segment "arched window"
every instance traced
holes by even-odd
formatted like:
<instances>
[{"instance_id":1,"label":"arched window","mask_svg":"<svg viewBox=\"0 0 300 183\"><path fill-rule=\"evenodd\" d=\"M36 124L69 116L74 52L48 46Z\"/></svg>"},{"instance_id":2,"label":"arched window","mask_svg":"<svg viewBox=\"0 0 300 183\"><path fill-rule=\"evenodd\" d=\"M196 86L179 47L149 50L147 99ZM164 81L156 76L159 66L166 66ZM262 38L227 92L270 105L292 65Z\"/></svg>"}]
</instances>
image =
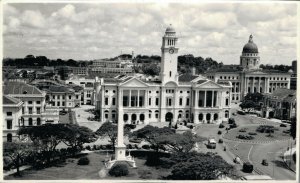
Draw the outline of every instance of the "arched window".
<instances>
[{"instance_id":1,"label":"arched window","mask_svg":"<svg viewBox=\"0 0 300 183\"><path fill-rule=\"evenodd\" d=\"M140 114L140 121L143 122L144 122L145 118L145 115L144 114Z\"/></svg>"},{"instance_id":2,"label":"arched window","mask_svg":"<svg viewBox=\"0 0 300 183\"><path fill-rule=\"evenodd\" d=\"M32 118L29 118L29 120L28 125L31 126L33 125L33 121Z\"/></svg>"},{"instance_id":3,"label":"arched window","mask_svg":"<svg viewBox=\"0 0 300 183\"><path fill-rule=\"evenodd\" d=\"M155 112L155 118L158 119L159 117L159 111L157 109Z\"/></svg>"},{"instance_id":4,"label":"arched window","mask_svg":"<svg viewBox=\"0 0 300 183\"><path fill-rule=\"evenodd\" d=\"M153 117L152 116L152 112L153 111L149 110L149 118Z\"/></svg>"},{"instance_id":5,"label":"arched window","mask_svg":"<svg viewBox=\"0 0 300 183\"><path fill-rule=\"evenodd\" d=\"M227 109L225 112L225 118L228 118L229 116L229 111Z\"/></svg>"},{"instance_id":6,"label":"arched window","mask_svg":"<svg viewBox=\"0 0 300 183\"><path fill-rule=\"evenodd\" d=\"M124 114L123 117L123 119L125 122L128 121L128 114Z\"/></svg>"},{"instance_id":7,"label":"arched window","mask_svg":"<svg viewBox=\"0 0 300 183\"><path fill-rule=\"evenodd\" d=\"M41 119L39 118L37 118L37 124L38 126L41 125Z\"/></svg>"},{"instance_id":8,"label":"arched window","mask_svg":"<svg viewBox=\"0 0 300 183\"><path fill-rule=\"evenodd\" d=\"M203 119L203 114L201 112L198 116L198 118L201 122Z\"/></svg>"},{"instance_id":9,"label":"arched window","mask_svg":"<svg viewBox=\"0 0 300 183\"><path fill-rule=\"evenodd\" d=\"M218 120L218 114L216 112L214 115L214 120Z\"/></svg>"}]
</instances>

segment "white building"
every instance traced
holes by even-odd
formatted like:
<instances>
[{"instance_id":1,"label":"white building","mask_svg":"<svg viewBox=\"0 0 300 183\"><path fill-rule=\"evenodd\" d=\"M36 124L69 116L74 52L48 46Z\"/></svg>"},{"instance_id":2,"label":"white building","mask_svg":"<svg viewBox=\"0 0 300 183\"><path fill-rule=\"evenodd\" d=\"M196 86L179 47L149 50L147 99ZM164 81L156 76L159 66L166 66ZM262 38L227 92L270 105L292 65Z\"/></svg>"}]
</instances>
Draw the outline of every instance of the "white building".
<instances>
[{"instance_id":1,"label":"white building","mask_svg":"<svg viewBox=\"0 0 300 183\"><path fill-rule=\"evenodd\" d=\"M221 82L217 83L203 77L188 74L179 76L177 70L177 57L179 49L175 30L171 26L166 29L165 34L162 39L161 56L161 66L160 81L148 81L139 79L135 77L124 77L120 79L112 78L108 79L104 78L100 79L96 78L95 84L97 100L96 109L100 110L100 115L101 121L114 121L121 120L127 123L134 123L165 122L170 121L175 122L179 122L183 121L197 123L219 123L223 121L227 121L230 116L231 90L231 82Z\"/></svg>"},{"instance_id":2,"label":"white building","mask_svg":"<svg viewBox=\"0 0 300 183\"><path fill-rule=\"evenodd\" d=\"M232 102L239 102L248 93L271 93L277 89L282 88L289 89L290 87L291 73L272 70L263 70L259 68L260 64L260 57L257 45L253 41L253 37L254 36L250 35L248 43L244 45L240 59L240 66L229 66L214 70L211 70L206 73L207 78L208 78L215 82L222 81L230 81L232 84Z\"/></svg>"},{"instance_id":3,"label":"white building","mask_svg":"<svg viewBox=\"0 0 300 183\"><path fill-rule=\"evenodd\" d=\"M3 91L4 95L18 99L22 101L23 103L22 110L21 125L24 126L32 126L39 125L47 123L58 123L59 119L59 112L57 107L52 107L51 105L47 104L46 103L45 99L46 93L40 90L36 87L22 82L9 82L5 83Z\"/></svg>"},{"instance_id":4,"label":"white building","mask_svg":"<svg viewBox=\"0 0 300 183\"><path fill-rule=\"evenodd\" d=\"M81 105L94 105L94 84L95 80L94 78L82 77L74 76L65 81L66 84L74 84L82 87L83 89L81 93Z\"/></svg>"},{"instance_id":5,"label":"white building","mask_svg":"<svg viewBox=\"0 0 300 183\"><path fill-rule=\"evenodd\" d=\"M4 95L3 96L3 111L2 115L3 119L2 123L3 129L3 140L9 142L15 141L18 138L17 131L20 125L22 113L23 102L19 99Z\"/></svg>"}]
</instances>

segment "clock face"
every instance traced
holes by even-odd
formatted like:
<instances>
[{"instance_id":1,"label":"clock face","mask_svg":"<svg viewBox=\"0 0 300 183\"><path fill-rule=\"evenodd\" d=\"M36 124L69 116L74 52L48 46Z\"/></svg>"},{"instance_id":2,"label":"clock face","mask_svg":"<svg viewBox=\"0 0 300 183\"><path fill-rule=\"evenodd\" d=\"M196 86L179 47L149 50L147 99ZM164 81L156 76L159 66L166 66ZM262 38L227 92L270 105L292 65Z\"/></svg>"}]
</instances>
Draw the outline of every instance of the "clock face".
<instances>
[{"instance_id":1,"label":"clock face","mask_svg":"<svg viewBox=\"0 0 300 183\"><path fill-rule=\"evenodd\" d=\"M173 54L174 52L173 48L172 50L171 48L169 51L170 54Z\"/></svg>"}]
</instances>

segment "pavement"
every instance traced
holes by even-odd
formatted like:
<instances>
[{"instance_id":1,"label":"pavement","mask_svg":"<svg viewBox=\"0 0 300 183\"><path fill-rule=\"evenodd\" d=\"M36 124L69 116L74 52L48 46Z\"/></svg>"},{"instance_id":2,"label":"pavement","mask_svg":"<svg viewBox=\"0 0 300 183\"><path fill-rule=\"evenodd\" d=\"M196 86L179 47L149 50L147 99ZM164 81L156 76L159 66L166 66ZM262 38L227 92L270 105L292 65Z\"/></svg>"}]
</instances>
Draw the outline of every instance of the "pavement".
<instances>
[{"instance_id":1,"label":"pavement","mask_svg":"<svg viewBox=\"0 0 300 183\"><path fill-rule=\"evenodd\" d=\"M94 118L94 114L91 113L86 110L94 109L95 107L96 106L88 105L82 105L81 107L75 108L73 110L75 113L76 120L78 125L87 127L93 131L95 131L100 128L103 123L102 123L98 121L94 121L88 120L89 117Z\"/></svg>"}]
</instances>

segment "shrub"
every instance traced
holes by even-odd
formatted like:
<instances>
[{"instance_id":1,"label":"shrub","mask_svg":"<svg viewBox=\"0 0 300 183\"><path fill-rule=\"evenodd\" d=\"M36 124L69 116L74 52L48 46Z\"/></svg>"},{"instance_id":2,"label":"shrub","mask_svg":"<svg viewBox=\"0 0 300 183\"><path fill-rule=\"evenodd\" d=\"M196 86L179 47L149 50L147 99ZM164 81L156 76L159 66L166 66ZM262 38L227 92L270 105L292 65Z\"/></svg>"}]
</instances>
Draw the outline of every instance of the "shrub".
<instances>
[{"instance_id":1,"label":"shrub","mask_svg":"<svg viewBox=\"0 0 300 183\"><path fill-rule=\"evenodd\" d=\"M257 132L264 133L274 133L275 128L273 127L275 126L267 125L260 125L256 130Z\"/></svg>"},{"instance_id":2,"label":"shrub","mask_svg":"<svg viewBox=\"0 0 300 183\"><path fill-rule=\"evenodd\" d=\"M290 134L290 130L284 130L283 133Z\"/></svg>"},{"instance_id":3,"label":"shrub","mask_svg":"<svg viewBox=\"0 0 300 183\"><path fill-rule=\"evenodd\" d=\"M219 143L223 143L223 139L219 139L218 143L219 141Z\"/></svg>"},{"instance_id":4,"label":"shrub","mask_svg":"<svg viewBox=\"0 0 300 183\"><path fill-rule=\"evenodd\" d=\"M118 177L123 176L125 176L129 174L128 166L125 164L116 164L118 165L114 165L109 171L109 174L112 176Z\"/></svg>"},{"instance_id":5,"label":"shrub","mask_svg":"<svg viewBox=\"0 0 300 183\"><path fill-rule=\"evenodd\" d=\"M253 169L253 165L249 162L247 162L243 164L243 171L247 173L252 173Z\"/></svg>"},{"instance_id":6,"label":"shrub","mask_svg":"<svg viewBox=\"0 0 300 183\"><path fill-rule=\"evenodd\" d=\"M79 159L77 164L80 165L88 165L90 161L87 157L82 157Z\"/></svg>"},{"instance_id":7,"label":"shrub","mask_svg":"<svg viewBox=\"0 0 300 183\"><path fill-rule=\"evenodd\" d=\"M233 118L229 118L228 123L230 124L234 124L235 123L235 119Z\"/></svg>"},{"instance_id":8,"label":"shrub","mask_svg":"<svg viewBox=\"0 0 300 183\"><path fill-rule=\"evenodd\" d=\"M287 125L285 124L280 124L280 127L287 127Z\"/></svg>"},{"instance_id":9,"label":"shrub","mask_svg":"<svg viewBox=\"0 0 300 183\"><path fill-rule=\"evenodd\" d=\"M136 125L132 124L125 124L124 128L125 127L126 128L135 129L136 127Z\"/></svg>"},{"instance_id":10,"label":"shrub","mask_svg":"<svg viewBox=\"0 0 300 183\"><path fill-rule=\"evenodd\" d=\"M218 131L218 135L221 135L222 133L222 131Z\"/></svg>"},{"instance_id":11,"label":"shrub","mask_svg":"<svg viewBox=\"0 0 300 183\"><path fill-rule=\"evenodd\" d=\"M238 131L240 132L246 132L246 128L243 128Z\"/></svg>"},{"instance_id":12,"label":"shrub","mask_svg":"<svg viewBox=\"0 0 300 183\"><path fill-rule=\"evenodd\" d=\"M254 132L250 132L247 134L252 135L256 135L258 134Z\"/></svg>"},{"instance_id":13,"label":"shrub","mask_svg":"<svg viewBox=\"0 0 300 183\"><path fill-rule=\"evenodd\" d=\"M195 127L193 125L189 125L189 128L192 129Z\"/></svg>"},{"instance_id":14,"label":"shrub","mask_svg":"<svg viewBox=\"0 0 300 183\"><path fill-rule=\"evenodd\" d=\"M254 139L254 137L249 135L243 135L239 134L241 135L236 136L236 138L246 140L250 140Z\"/></svg>"},{"instance_id":15,"label":"shrub","mask_svg":"<svg viewBox=\"0 0 300 183\"><path fill-rule=\"evenodd\" d=\"M146 144L147 145L143 145L142 148L145 149L150 149L150 146Z\"/></svg>"},{"instance_id":16,"label":"shrub","mask_svg":"<svg viewBox=\"0 0 300 183\"><path fill-rule=\"evenodd\" d=\"M225 127L222 123L221 125L220 123L219 128L224 128Z\"/></svg>"},{"instance_id":17,"label":"shrub","mask_svg":"<svg viewBox=\"0 0 300 183\"><path fill-rule=\"evenodd\" d=\"M133 148L132 144L128 144L127 147L129 149L133 149Z\"/></svg>"},{"instance_id":18,"label":"shrub","mask_svg":"<svg viewBox=\"0 0 300 183\"><path fill-rule=\"evenodd\" d=\"M154 153L149 153L148 152L147 157L145 164L148 166L156 166L160 165L160 160L158 155Z\"/></svg>"},{"instance_id":19,"label":"shrub","mask_svg":"<svg viewBox=\"0 0 300 183\"><path fill-rule=\"evenodd\" d=\"M86 147L87 150L91 151L91 148L88 144Z\"/></svg>"},{"instance_id":20,"label":"shrub","mask_svg":"<svg viewBox=\"0 0 300 183\"><path fill-rule=\"evenodd\" d=\"M230 128L237 128L237 124L235 123L231 124L230 123Z\"/></svg>"},{"instance_id":21,"label":"shrub","mask_svg":"<svg viewBox=\"0 0 300 183\"><path fill-rule=\"evenodd\" d=\"M142 140L143 139L135 138L133 139L129 139L129 142L136 143L140 143Z\"/></svg>"}]
</instances>

